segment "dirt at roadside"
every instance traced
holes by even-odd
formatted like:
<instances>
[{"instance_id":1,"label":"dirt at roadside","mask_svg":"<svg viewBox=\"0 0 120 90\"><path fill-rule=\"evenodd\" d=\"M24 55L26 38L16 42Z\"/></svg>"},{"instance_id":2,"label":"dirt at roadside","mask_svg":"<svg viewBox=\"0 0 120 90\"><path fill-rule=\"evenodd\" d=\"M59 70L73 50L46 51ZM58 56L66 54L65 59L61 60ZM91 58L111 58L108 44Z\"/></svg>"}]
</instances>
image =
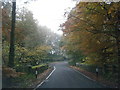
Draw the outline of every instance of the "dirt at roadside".
<instances>
[{"instance_id":1,"label":"dirt at roadside","mask_svg":"<svg viewBox=\"0 0 120 90\"><path fill-rule=\"evenodd\" d=\"M111 81L106 81L104 78L100 76L96 77L96 74L95 74L91 72L89 72L78 67L74 66L69 66L72 68L79 71L85 75L96 81L101 83L101 84L115 88L119 85L117 83L109 82Z\"/></svg>"},{"instance_id":2,"label":"dirt at roadside","mask_svg":"<svg viewBox=\"0 0 120 90\"><path fill-rule=\"evenodd\" d=\"M26 84L27 83L26 85L28 86L25 86L25 88L34 88L46 78L53 69L51 66L50 68L46 70L42 73L39 74L37 78L36 80L36 78L32 78L28 80L27 80ZM2 83L5 83L3 84L2 84L2 88L24 88L24 87L23 85L22 87L22 82L18 82L17 84L17 82L13 82L13 78L9 77L4 75L4 77L2 77ZM10 74L13 75L15 76L15 74ZM16 73L16 72L15 71L15 73ZM3 74L4 74L4 73L3 72Z\"/></svg>"}]
</instances>

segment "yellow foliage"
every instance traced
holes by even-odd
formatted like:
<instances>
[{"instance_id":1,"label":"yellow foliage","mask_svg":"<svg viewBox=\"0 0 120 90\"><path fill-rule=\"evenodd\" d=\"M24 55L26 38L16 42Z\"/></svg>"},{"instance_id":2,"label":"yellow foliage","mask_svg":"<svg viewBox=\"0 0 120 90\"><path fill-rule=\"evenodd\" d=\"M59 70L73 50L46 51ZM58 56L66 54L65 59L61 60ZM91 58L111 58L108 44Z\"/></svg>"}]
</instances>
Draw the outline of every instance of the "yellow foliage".
<instances>
[{"instance_id":1,"label":"yellow foliage","mask_svg":"<svg viewBox=\"0 0 120 90\"><path fill-rule=\"evenodd\" d=\"M65 29L63 30L66 35L64 41L65 39L65 43L66 42L62 49L64 49L68 51L79 51L79 50L83 52L89 59L86 61L89 63L93 63L100 64L107 61L108 62L107 60L102 60L104 56L103 57L104 53L108 52L108 53L110 52L114 53L116 49L115 48L115 39L110 39L112 38L116 38L112 35L116 35L115 30L116 27L115 22L117 23L118 22L116 17L118 17L116 13L119 9L120 11L120 3L115 3L107 4L98 2L94 3L81 2L76 5L76 6L70 13L68 16L70 16L64 24ZM115 57L115 54L110 55L112 56L109 55L109 59L111 59L111 57ZM106 49L106 52L105 51Z\"/></svg>"}]
</instances>

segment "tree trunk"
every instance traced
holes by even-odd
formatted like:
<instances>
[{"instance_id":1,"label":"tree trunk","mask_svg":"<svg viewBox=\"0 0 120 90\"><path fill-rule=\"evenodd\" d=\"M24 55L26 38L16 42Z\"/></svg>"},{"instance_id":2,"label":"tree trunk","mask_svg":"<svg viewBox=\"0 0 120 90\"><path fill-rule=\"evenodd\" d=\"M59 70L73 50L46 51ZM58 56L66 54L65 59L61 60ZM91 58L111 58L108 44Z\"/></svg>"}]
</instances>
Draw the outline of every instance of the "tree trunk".
<instances>
[{"instance_id":1,"label":"tree trunk","mask_svg":"<svg viewBox=\"0 0 120 90\"><path fill-rule=\"evenodd\" d=\"M117 50L117 54L118 66L118 86L120 89L120 42L119 37L120 36L116 37L116 42ZM118 33L117 32L117 34L118 34Z\"/></svg>"},{"instance_id":2,"label":"tree trunk","mask_svg":"<svg viewBox=\"0 0 120 90\"><path fill-rule=\"evenodd\" d=\"M15 2L11 2L13 3L12 10L12 22L11 27L10 40L10 46L9 55L9 59L8 66L10 67L14 67L14 53L15 49L14 48L15 39L14 35L15 37L14 31L15 33L15 25L16 11L16 2L14 1Z\"/></svg>"}]
</instances>

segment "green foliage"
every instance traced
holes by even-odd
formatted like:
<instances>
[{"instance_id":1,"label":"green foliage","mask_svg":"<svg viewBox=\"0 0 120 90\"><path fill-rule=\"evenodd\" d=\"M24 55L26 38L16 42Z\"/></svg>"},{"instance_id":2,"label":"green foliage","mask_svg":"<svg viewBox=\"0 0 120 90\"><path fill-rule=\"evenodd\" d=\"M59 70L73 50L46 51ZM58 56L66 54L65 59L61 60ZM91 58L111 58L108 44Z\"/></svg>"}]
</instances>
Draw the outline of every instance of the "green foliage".
<instances>
[{"instance_id":1,"label":"green foliage","mask_svg":"<svg viewBox=\"0 0 120 90\"><path fill-rule=\"evenodd\" d=\"M32 69L40 68L46 66L46 64L42 64L40 65L32 66Z\"/></svg>"},{"instance_id":2,"label":"green foliage","mask_svg":"<svg viewBox=\"0 0 120 90\"><path fill-rule=\"evenodd\" d=\"M74 60L70 60L72 61L69 61L69 64L73 66L76 66L76 62Z\"/></svg>"},{"instance_id":3,"label":"green foliage","mask_svg":"<svg viewBox=\"0 0 120 90\"><path fill-rule=\"evenodd\" d=\"M9 51L9 43L7 42L3 42L2 45L2 60L3 64L7 65L8 63Z\"/></svg>"},{"instance_id":4,"label":"green foliage","mask_svg":"<svg viewBox=\"0 0 120 90\"><path fill-rule=\"evenodd\" d=\"M33 67L29 68L29 72L33 74L37 73L36 72L37 69L39 75L41 73L48 69L49 65L48 67L48 64L39 64L41 65L31 66Z\"/></svg>"},{"instance_id":5,"label":"green foliage","mask_svg":"<svg viewBox=\"0 0 120 90\"><path fill-rule=\"evenodd\" d=\"M60 47L56 47L58 44L59 43L55 41L61 38L60 37L60 36L54 33L48 28L47 27L38 25L38 21L33 18L33 13L27 9L26 8L22 8L18 9L17 7L16 16L16 20L15 37L15 56L14 65L15 63L14 70L15 68L17 72L25 72L29 73L29 67L31 66L35 66L36 64L36 62L42 63L52 59L51 54L52 56L51 51L59 48ZM10 40L11 18L11 4L9 3L4 3L3 1L3 6L2 11L3 11L2 15L3 17L2 19L3 25L2 29L3 33L2 37L3 45L2 49L3 53L3 65L7 66L8 65L9 49ZM53 48L54 46L54 49Z\"/></svg>"}]
</instances>

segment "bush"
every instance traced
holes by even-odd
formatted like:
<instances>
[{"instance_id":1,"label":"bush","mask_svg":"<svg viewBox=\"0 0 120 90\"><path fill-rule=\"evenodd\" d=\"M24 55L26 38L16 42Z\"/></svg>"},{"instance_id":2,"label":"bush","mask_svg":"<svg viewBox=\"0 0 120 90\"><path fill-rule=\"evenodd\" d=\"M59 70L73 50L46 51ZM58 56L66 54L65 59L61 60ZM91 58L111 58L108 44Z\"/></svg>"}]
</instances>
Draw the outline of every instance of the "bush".
<instances>
[{"instance_id":1,"label":"bush","mask_svg":"<svg viewBox=\"0 0 120 90\"><path fill-rule=\"evenodd\" d=\"M36 70L38 71L38 74L43 72L43 71L48 69L48 64L41 64L39 65L34 66L26 65L20 65L15 67L16 71L19 72L25 72L29 74L35 74Z\"/></svg>"},{"instance_id":2,"label":"bush","mask_svg":"<svg viewBox=\"0 0 120 90\"><path fill-rule=\"evenodd\" d=\"M72 60L68 62L70 63L69 64L73 66L76 66L76 62Z\"/></svg>"},{"instance_id":3,"label":"bush","mask_svg":"<svg viewBox=\"0 0 120 90\"><path fill-rule=\"evenodd\" d=\"M31 67L32 71L31 69L32 73L35 73L36 69L38 72L38 74L43 72L48 69L48 64L43 64L34 66Z\"/></svg>"},{"instance_id":4,"label":"bush","mask_svg":"<svg viewBox=\"0 0 120 90\"><path fill-rule=\"evenodd\" d=\"M46 64L42 64L40 65L32 66L32 69L40 68L41 67L46 66Z\"/></svg>"},{"instance_id":5,"label":"bush","mask_svg":"<svg viewBox=\"0 0 120 90\"><path fill-rule=\"evenodd\" d=\"M24 65L20 64L22 65L18 65L13 68L15 68L17 72L24 72L29 73L31 68L32 67L26 66L28 65Z\"/></svg>"}]
</instances>

